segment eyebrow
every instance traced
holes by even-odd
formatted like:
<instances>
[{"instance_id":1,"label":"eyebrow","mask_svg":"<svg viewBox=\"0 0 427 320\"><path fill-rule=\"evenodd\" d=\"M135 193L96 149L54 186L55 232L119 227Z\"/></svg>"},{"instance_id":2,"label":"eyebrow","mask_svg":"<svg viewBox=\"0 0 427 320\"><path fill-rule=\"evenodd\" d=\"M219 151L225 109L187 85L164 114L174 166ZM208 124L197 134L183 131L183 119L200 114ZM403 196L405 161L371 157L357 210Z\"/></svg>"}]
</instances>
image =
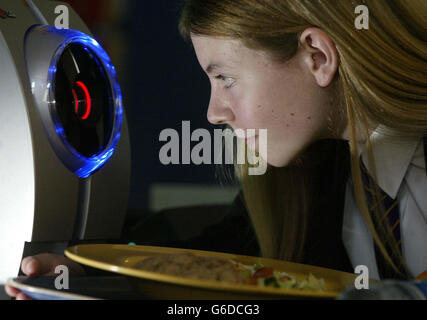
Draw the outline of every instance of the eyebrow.
<instances>
[{"instance_id":1,"label":"eyebrow","mask_svg":"<svg viewBox=\"0 0 427 320\"><path fill-rule=\"evenodd\" d=\"M209 74L213 72L215 70L221 68L218 64L209 64L207 68L206 69L206 73Z\"/></svg>"}]
</instances>

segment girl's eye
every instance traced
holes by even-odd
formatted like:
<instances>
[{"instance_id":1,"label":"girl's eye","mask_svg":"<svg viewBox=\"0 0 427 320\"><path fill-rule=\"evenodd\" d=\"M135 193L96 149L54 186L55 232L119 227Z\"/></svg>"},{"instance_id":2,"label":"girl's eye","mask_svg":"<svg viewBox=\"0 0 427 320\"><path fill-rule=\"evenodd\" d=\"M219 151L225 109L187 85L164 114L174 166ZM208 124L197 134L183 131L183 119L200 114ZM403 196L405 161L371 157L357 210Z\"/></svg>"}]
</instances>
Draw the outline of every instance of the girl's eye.
<instances>
[{"instance_id":1,"label":"girl's eye","mask_svg":"<svg viewBox=\"0 0 427 320\"><path fill-rule=\"evenodd\" d=\"M220 80L224 82L225 84L225 88L227 89L231 88L234 83L234 79L230 77L226 77L222 75L219 75L215 77L215 78Z\"/></svg>"}]
</instances>

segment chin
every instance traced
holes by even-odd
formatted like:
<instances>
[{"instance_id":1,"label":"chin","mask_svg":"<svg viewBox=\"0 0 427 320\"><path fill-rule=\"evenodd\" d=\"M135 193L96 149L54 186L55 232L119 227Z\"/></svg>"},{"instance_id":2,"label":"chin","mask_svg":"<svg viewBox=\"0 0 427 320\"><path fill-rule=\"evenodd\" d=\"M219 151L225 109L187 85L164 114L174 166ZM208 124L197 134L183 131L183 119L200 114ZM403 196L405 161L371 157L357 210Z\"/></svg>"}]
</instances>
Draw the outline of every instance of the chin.
<instances>
[{"instance_id":1,"label":"chin","mask_svg":"<svg viewBox=\"0 0 427 320\"><path fill-rule=\"evenodd\" d=\"M283 154L279 154L275 153L277 154L268 154L268 159L267 163L272 166L280 168L281 167L286 167L291 165L296 164L298 157L299 159L299 154L297 153L289 154L291 153Z\"/></svg>"},{"instance_id":2,"label":"chin","mask_svg":"<svg viewBox=\"0 0 427 320\"><path fill-rule=\"evenodd\" d=\"M292 161L291 161L288 159L282 158L284 157L279 157L269 156L268 159L267 163L271 166L276 167L285 167L289 165Z\"/></svg>"}]
</instances>

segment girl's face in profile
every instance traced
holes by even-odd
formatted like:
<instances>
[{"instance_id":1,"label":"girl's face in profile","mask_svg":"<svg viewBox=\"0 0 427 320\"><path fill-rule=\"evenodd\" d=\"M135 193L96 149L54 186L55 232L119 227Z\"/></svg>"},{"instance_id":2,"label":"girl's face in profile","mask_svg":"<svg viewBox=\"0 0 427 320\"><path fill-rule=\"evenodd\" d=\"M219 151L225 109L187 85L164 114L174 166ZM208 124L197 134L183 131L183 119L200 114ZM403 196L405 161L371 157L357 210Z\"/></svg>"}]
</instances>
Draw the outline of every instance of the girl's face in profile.
<instances>
[{"instance_id":1,"label":"girl's face in profile","mask_svg":"<svg viewBox=\"0 0 427 320\"><path fill-rule=\"evenodd\" d=\"M193 35L192 41L200 64L207 74L211 83L211 96L207 116L208 120L214 124L228 124L234 129L258 129L267 129L267 156L259 154L273 166L286 166L291 162L307 147L316 140L329 137L328 122L329 116L332 106L330 102L330 93L319 85L313 74L312 64L313 54L301 48L293 58L285 63L274 62L265 53L247 48L238 41ZM248 147L258 149L258 138L247 140Z\"/></svg>"}]
</instances>

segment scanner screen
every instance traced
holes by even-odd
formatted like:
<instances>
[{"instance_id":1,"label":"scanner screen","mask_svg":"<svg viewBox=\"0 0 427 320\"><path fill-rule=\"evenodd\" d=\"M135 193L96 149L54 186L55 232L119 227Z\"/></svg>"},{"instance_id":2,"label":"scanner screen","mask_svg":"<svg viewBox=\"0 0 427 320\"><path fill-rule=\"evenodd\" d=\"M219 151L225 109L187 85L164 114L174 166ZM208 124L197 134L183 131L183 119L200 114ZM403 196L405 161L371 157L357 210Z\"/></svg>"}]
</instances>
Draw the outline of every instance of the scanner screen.
<instances>
[{"instance_id":1,"label":"scanner screen","mask_svg":"<svg viewBox=\"0 0 427 320\"><path fill-rule=\"evenodd\" d=\"M74 43L66 47L59 59L56 68L56 73L53 84L55 104L53 104L59 125L63 128L64 134L68 143L81 154L86 157L90 157L98 153L102 152L109 141L113 128L114 102L112 96L111 86L105 71L97 56L89 49L80 44Z\"/></svg>"}]
</instances>

